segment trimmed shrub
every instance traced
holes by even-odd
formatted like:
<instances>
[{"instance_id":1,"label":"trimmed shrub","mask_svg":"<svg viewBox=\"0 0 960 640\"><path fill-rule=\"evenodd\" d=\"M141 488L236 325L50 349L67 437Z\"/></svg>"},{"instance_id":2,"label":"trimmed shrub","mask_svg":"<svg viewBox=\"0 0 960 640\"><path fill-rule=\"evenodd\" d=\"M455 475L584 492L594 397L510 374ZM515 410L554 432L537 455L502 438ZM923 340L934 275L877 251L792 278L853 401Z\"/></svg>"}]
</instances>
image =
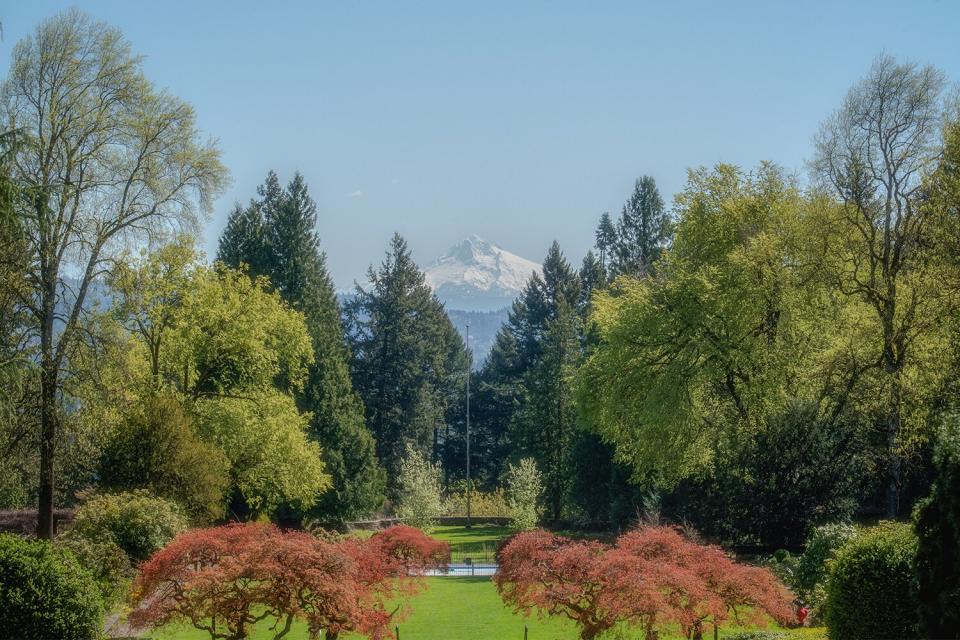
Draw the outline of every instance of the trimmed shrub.
<instances>
[{"instance_id":1,"label":"trimmed shrub","mask_svg":"<svg viewBox=\"0 0 960 640\"><path fill-rule=\"evenodd\" d=\"M915 512L915 526L919 538L916 562L920 629L926 637L945 638L960 638L960 419L946 424L939 435L935 459L938 473L929 496L918 505Z\"/></svg>"},{"instance_id":2,"label":"trimmed shrub","mask_svg":"<svg viewBox=\"0 0 960 640\"><path fill-rule=\"evenodd\" d=\"M70 552L44 541L29 541L10 534L0 534L0 640L47 640L54 638L61 640L91 640L102 636L103 604L93 579L80 565Z\"/></svg>"},{"instance_id":3,"label":"trimmed shrub","mask_svg":"<svg viewBox=\"0 0 960 640\"><path fill-rule=\"evenodd\" d=\"M826 621L830 640L867 640L877 638L917 638L917 619L913 562L917 547L917 540L911 526L899 523L884 523L878 526L863 530L838 550L831 566L827 584Z\"/></svg>"},{"instance_id":4,"label":"trimmed shrub","mask_svg":"<svg viewBox=\"0 0 960 640\"><path fill-rule=\"evenodd\" d=\"M176 504L155 496L144 490L95 496L89 500L78 510L69 536L78 536L99 544L114 543L136 564L145 560L153 553L163 547L179 533L187 529L187 521Z\"/></svg>"}]
</instances>

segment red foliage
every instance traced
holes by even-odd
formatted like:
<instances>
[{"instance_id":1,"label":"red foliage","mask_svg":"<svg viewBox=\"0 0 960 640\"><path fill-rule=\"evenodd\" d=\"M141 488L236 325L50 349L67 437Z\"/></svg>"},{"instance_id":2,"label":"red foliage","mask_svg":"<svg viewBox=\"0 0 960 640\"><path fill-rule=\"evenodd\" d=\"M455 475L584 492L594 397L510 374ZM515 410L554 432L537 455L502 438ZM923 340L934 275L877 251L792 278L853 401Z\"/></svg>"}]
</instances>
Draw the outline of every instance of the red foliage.
<instances>
[{"instance_id":1,"label":"red foliage","mask_svg":"<svg viewBox=\"0 0 960 640\"><path fill-rule=\"evenodd\" d=\"M276 639L286 635L296 617L306 620L313 638L325 630L328 638L336 638L343 631L356 631L379 638L391 635L387 627L395 612L386 611L386 600L415 590L425 569L444 565L449 554L448 547L409 527L397 527L365 540L324 541L304 532L283 532L271 525L247 524L192 530L182 534L143 564L131 595L135 609L129 620L137 627L155 626L182 619L209 633L212 639L235 640L245 638L251 626L264 619L276 619L271 629Z\"/></svg>"},{"instance_id":2,"label":"red foliage","mask_svg":"<svg viewBox=\"0 0 960 640\"><path fill-rule=\"evenodd\" d=\"M534 609L545 615L563 615L578 623L583 640L588 640L620 623L645 628L648 637L654 637L655 626L667 623L680 624L685 634L697 638L701 637L705 623L721 624L732 617L742 622L742 614L750 612L750 621L759 624L765 623L764 613L784 623L792 620L789 592L766 570L736 563L719 548L691 542L674 529L663 527L648 527L623 535L614 546L570 540L542 531L519 534L500 553L500 567L494 579L503 600L525 614Z\"/></svg>"}]
</instances>

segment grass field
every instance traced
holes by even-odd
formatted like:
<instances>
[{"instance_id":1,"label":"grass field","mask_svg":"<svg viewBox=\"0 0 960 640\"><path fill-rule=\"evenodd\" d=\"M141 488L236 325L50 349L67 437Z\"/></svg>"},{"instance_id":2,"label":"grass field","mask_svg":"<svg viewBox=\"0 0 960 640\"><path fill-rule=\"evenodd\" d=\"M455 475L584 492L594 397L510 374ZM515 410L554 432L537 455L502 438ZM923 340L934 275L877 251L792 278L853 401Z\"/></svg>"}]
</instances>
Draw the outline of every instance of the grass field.
<instances>
[{"instance_id":1,"label":"grass field","mask_svg":"<svg viewBox=\"0 0 960 640\"><path fill-rule=\"evenodd\" d=\"M451 543L451 563L464 563L468 557L475 563L488 563L494 561L497 548L503 539L515 532L511 528L487 525L476 525L470 529L460 526L444 526L436 527L431 533L432 537Z\"/></svg>"}]
</instances>

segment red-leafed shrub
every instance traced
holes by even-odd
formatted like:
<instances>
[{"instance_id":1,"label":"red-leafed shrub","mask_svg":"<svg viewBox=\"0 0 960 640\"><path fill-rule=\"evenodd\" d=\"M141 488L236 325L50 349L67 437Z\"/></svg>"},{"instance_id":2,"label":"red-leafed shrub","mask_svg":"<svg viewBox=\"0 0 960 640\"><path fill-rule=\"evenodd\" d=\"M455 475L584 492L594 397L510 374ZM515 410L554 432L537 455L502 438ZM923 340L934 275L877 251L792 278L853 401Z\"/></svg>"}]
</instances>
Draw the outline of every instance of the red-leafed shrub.
<instances>
[{"instance_id":1,"label":"red-leafed shrub","mask_svg":"<svg viewBox=\"0 0 960 640\"><path fill-rule=\"evenodd\" d=\"M717 547L695 544L671 528L647 527L624 535L613 546L592 542L574 541L542 531L519 534L500 552L500 567L494 579L503 600L525 614L535 609L543 615L563 615L579 624L582 639L589 640L620 623L643 628L650 638L658 626L670 623L680 625L686 635L699 639L706 623L721 624L731 618L742 622L747 611L751 622L765 623L765 614L785 623L793 621L789 592L766 570L736 563Z\"/></svg>"},{"instance_id":2,"label":"red-leafed shrub","mask_svg":"<svg viewBox=\"0 0 960 640\"><path fill-rule=\"evenodd\" d=\"M765 625L768 616L782 624L796 623L796 615L791 605L792 595L769 570L736 562L725 552L717 546L699 544L687 538L672 527L644 527L628 533L618 538L617 547L623 552L653 563L671 567L675 574L686 573L698 583L698 591L679 590L672 595L674 606L683 612L678 619L685 632L699 639L706 623L719 625L732 619L739 624Z\"/></svg>"},{"instance_id":3,"label":"red-leafed shrub","mask_svg":"<svg viewBox=\"0 0 960 640\"><path fill-rule=\"evenodd\" d=\"M425 569L445 564L448 548L410 527L397 527L366 540L324 541L304 532L283 532L271 525L251 524L192 530L180 535L143 565L134 586L132 623L139 627L157 626L176 620L185 621L217 638L236 640L246 638L252 626L265 619L277 620L270 628L277 639L286 635L296 617L306 621L312 637L319 637L322 630L330 640L345 631L355 631L376 637L388 637L393 612L388 612L386 601L415 590Z\"/></svg>"}]
</instances>

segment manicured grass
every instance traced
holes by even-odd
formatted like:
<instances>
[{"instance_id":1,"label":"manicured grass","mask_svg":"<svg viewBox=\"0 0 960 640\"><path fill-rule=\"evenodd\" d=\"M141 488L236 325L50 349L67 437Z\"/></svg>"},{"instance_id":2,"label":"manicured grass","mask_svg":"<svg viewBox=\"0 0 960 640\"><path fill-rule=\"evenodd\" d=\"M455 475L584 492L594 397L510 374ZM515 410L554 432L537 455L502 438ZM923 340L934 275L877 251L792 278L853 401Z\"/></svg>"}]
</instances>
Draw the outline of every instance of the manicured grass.
<instances>
[{"instance_id":1,"label":"manicured grass","mask_svg":"<svg viewBox=\"0 0 960 640\"><path fill-rule=\"evenodd\" d=\"M436 538L451 543L451 563L461 563L470 560L475 563L488 563L494 561L497 548L502 540L515 532L507 527L487 525L476 525L468 529L462 526L440 526L431 531L431 535Z\"/></svg>"},{"instance_id":2,"label":"manicured grass","mask_svg":"<svg viewBox=\"0 0 960 640\"><path fill-rule=\"evenodd\" d=\"M556 618L543 620L533 617L527 619L511 611L503 605L491 580L485 577L442 577L427 579L428 589L409 602L410 614L400 625L400 640L523 640L524 624L529 626L529 640L577 640L577 628L568 620ZM144 635L157 640L202 640L210 636L191 628L178 627L167 627ZM798 630L790 633L791 640L813 640L820 637L821 630ZM251 636L251 640L270 640L273 636L267 628L272 622L265 622ZM297 624L286 638L290 640L307 640L308 635L304 624ZM639 640L643 634L637 630L624 630L622 635L610 634L610 639ZM721 638L743 629L721 629ZM663 634L663 640L672 640L668 634ZM352 640L359 640L359 636L347 636Z\"/></svg>"}]
</instances>

